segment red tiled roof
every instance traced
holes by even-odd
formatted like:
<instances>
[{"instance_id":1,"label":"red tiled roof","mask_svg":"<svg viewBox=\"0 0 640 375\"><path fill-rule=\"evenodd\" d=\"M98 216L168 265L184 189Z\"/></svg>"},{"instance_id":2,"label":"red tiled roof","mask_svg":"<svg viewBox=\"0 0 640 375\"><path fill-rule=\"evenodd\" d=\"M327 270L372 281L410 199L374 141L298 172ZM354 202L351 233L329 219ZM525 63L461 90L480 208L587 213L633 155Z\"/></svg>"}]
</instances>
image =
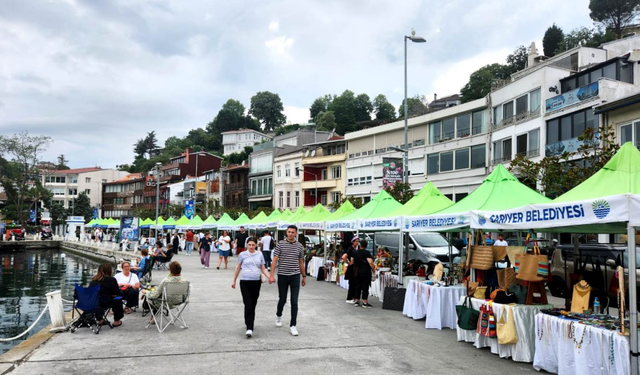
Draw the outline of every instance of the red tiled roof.
<instances>
[{"instance_id":1,"label":"red tiled roof","mask_svg":"<svg viewBox=\"0 0 640 375\"><path fill-rule=\"evenodd\" d=\"M140 173L134 173L130 174L121 179L117 180L116 181L116 182L120 181L121 182L133 180L142 178L142 174Z\"/></svg>"},{"instance_id":2,"label":"red tiled roof","mask_svg":"<svg viewBox=\"0 0 640 375\"><path fill-rule=\"evenodd\" d=\"M232 165L225 168L223 169L226 171L240 169L249 169L249 165L248 163L244 165Z\"/></svg>"},{"instance_id":3,"label":"red tiled roof","mask_svg":"<svg viewBox=\"0 0 640 375\"><path fill-rule=\"evenodd\" d=\"M343 138L345 137L335 134L337 135L334 135L328 139L328 141L341 140L345 139Z\"/></svg>"},{"instance_id":4,"label":"red tiled roof","mask_svg":"<svg viewBox=\"0 0 640 375\"><path fill-rule=\"evenodd\" d=\"M99 167L89 167L87 168L70 169L66 170L59 170L53 171L53 174L76 174L90 172L103 170Z\"/></svg>"}]
</instances>

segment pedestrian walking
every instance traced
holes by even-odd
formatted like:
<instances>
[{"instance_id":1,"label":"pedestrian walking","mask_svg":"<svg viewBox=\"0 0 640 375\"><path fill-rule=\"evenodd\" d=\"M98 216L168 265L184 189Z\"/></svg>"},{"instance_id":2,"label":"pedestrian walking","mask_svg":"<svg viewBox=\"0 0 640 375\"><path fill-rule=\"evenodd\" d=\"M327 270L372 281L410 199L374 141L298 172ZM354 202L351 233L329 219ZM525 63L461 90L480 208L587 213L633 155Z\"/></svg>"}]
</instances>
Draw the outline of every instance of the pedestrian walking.
<instances>
[{"instance_id":1,"label":"pedestrian walking","mask_svg":"<svg viewBox=\"0 0 640 375\"><path fill-rule=\"evenodd\" d=\"M205 236L200 242L199 250L201 258L201 263L203 267L208 269L209 268L209 264L211 248L213 240L210 238L210 234L208 231Z\"/></svg>"},{"instance_id":2,"label":"pedestrian walking","mask_svg":"<svg viewBox=\"0 0 640 375\"><path fill-rule=\"evenodd\" d=\"M356 235L351 240L351 246L347 248L344 252L342 256L342 260L348 265L347 269L344 275L345 280L349 281L346 303L356 303L354 298L355 294L355 283L353 282L354 268L352 260L354 252L358 249L359 239Z\"/></svg>"},{"instance_id":3,"label":"pedestrian walking","mask_svg":"<svg viewBox=\"0 0 640 375\"><path fill-rule=\"evenodd\" d=\"M246 250L246 242L248 238L248 234L243 226L240 226L240 231L236 236L234 243L236 248L236 256L238 255L242 252Z\"/></svg>"},{"instance_id":4,"label":"pedestrian walking","mask_svg":"<svg viewBox=\"0 0 640 375\"><path fill-rule=\"evenodd\" d=\"M228 259L231 247L231 239L228 234L228 230L224 230L222 234L218 240L219 245L219 262L217 268L219 270L224 258L225 267L223 268L228 269Z\"/></svg>"},{"instance_id":5,"label":"pedestrian walking","mask_svg":"<svg viewBox=\"0 0 640 375\"><path fill-rule=\"evenodd\" d=\"M301 243L297 241L297 235L298 231L296 225L289 225L286 234L286 240L281 241L275 246L269 282L273 284L276 280L274 276L276 268L278 269L278 284L279 298L276 315L276 327L282 327L282 315L283 309L286 303L288 291L291 290L291 309L290 332L293 336L298 336L297 324L298 298L300 289L300 285L306 286L306 276L304 268L304 249Z\"/></svg>"},{"instance_id":6,"label":"pedestrian walking","mask_svg":"<svg viewBox=\"0 0 640 375\"><path fill-rule=\"evenodd\" d=\"M245 324L247 329L246 334L247 338L252 337L254 329L255 311L259 296L261 287L261 274L268 278L269 275L265 267L264 257L256 250L257 246L256 238L250 237L246 241L247 251L240 254L238 257L233 279L232 288L236 289L236 280L240 274L240 288L243 300Z\"/></svg>"},{"instance_id":7,"label":"pedestrian walking","mask_svg":"<svg viewBox=\"0 0 640 375\"><path fill-rule=\"evenodd\" d=\"M270 271L271 270L272 256L272 251L275 246L275 242L268 231L265 231L263 236L260 241L260 245L262 249L262 253L264 257L265 263L266 268Z\"/></svg>"},{"instance_id":8,"label":"pedestrian walking","mask_svg":"<svg viewBox=\"0 0 640 375\"><path fill-rule=\"evenodd\" d=\"M194 243L194 233L190 230L188 230L186 234L186 253L189 257L191 254L193 249Z\"/></svg>"},{"instance_id":9,"label":"pedestrian walking","mask_svg":"<svg viewBox=\"0 0 640 375\"><path fill-rule=\"evenodd\" d=\"M362 240L359 244L358 250L353 251L351 261L354 267L354 271L349 285L354 284L354 306L360 306L360 301L362 301L362 308L370 308L373 306L368 303L368 296L371 279L374 267L372 255L366 249L368 244L366 240Z\"/></svg>"},{"instance_id":10,"label":"pedestrian walking","mask_svg":"<svg viewBox=\"0 0 640 375\"><path fill-rule=\"evenodd\" d=\"M180 239L177 233L178 232L174 233L171 239L171 244L173 245L174 253L177 254L180 250L181 252L180 245Z\"/></svg>"}]
</instances>

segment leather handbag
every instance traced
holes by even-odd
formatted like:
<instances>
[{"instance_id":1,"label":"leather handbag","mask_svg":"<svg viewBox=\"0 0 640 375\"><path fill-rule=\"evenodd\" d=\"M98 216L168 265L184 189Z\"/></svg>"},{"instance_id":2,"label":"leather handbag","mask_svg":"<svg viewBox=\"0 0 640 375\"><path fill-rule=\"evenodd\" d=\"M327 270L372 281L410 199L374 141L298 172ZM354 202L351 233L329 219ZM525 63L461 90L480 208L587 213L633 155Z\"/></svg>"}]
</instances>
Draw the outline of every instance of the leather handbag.
<instances>
[{"instance_id":1,"label":"leather handbag","mask_svg":"<svg viewBox=\"0 0 640 375\"><path fill-rule=\"evenodd\" d=\"M494 267L494 253L493 246L487 246L486 241L482 233L483 232L479 230L477 231L476 244L471 247L470 262L470 268L482 270L488 270ZM482 241L482 245L480 245L480 241Z\"/></svg>"},{"instance_id":2,"label":"leather handbag","mask_svg":"<svg viewBox=\"0 0 640 375\"><path fill-rule=\"evenodd\" d=\"M494 302L497 303L507 305L512 304L516 304L519 302L515 293L510 293L504 290L498 290L493 299ZM525 303L526 301L526 295L525 297Z\"/></svg>"},{"instance_id":3,"label":"leather handbag","mask_svg":"<svg viewBox=\"0 0 640 375\"><path fill-rule=\"evenodd\" d=\"M510 268L501 269L497 270L498 282L500 289L508 290L510 286L516 283L516 273L514 268L508 267Z\"/></svg>"},{"instance_id":4,"label":"leather handbag","mask_svg":"<svg viewBox=\"0 0 640 375\"><path fill-rule=\"evenodd\" d=\"M495 299L498 292L502 291L505 292L503 291L505 290L497 288L499 289L497 289L493 290L490 295L490 299L493 300Z\"/></svg>"},{"instance_id":5,"label":"leather handbag","mask_svg":"<svg viewBox=\"0 0 640 375\"><path fill-rule=\"evenodd\" d=\"M512 307L505 307L497 323L497 331L498 343L502 345L512 345L517 343L518 341L517 333L513 316Z\"/></svg>"},{"instance_id":6,"label":"leather handbag","mask_svg":"<svg viewBox=\"0 0 640 375\"><path fill-rule=\"evenodd\" d=\"M471 305L470 297L465 297L462 305L456 305L456 313L458 318L457 323L460 328L464 330L474 330L477 328L479 313L479 311L473 309Z\"/></svg>"},{"instance_id":7,"label":"leather handbag","mask_svg":"<svg viewBox=\"0 0 640 375\"><path fill-rule=\"evenodd\" d=\"M384 289L384 297L382 309L389 310L401 311L403 310L406 291L406 289L400 288L394 288L388 287Z\"/></svg>"},{"instance_id":8,"label":"leather handbag","mask_svg":"<svg viewBox=\"0 0 640 375\"><path fill-rule=\"evenodd\" d=\"M574 285L571 307L571 312L582 314L584 311L589 309L589 301L591 292L591 288L586 281L583 280L578 283Z\"/></svg>"},{"instance_id":9,"label":"leather handbag","mask_svg":"<svg viewBox=\"0 0 640 375\"><path fill-rule=\"evenodd\" d=\"M526 304L527 290L525 286L517 284L512 284L508 290L511 293L515 294L517 303L520 304Z\"/></svg>"},{"instance_id":10,"label":"leather handbag","mask_svg":"<svg viewBox=\"0 0 640 375\"><path fill-rule=\"evenodd\" d=\"M479 335L491 338L495 338L497 337L495 317L493 311L492 306L492 302L490 301L481 306L477 328L477 332Z\"/></svg>"},{"instance_id":11,"label":"leather handbag","mask_svg":"<svg viewBox=\"0 0 640 375\"><path fill-rule=\"evenodd\" d=\"M464 283L467 289L467 296L474 296L475 292L477 288L480 284L479 282L472 282L467 279Z\"/></svg>"},{"instance_id":12,"label":"leather handbag","mask_svg":"<svg viewBox=\"0 0 640 375\"><path fill-rule=\"evenodd\" d=\"M486 293L487 287L485 286L477 286L474 292L474 298L484 300L486 299Z\"/></svg>"}]
</instances>

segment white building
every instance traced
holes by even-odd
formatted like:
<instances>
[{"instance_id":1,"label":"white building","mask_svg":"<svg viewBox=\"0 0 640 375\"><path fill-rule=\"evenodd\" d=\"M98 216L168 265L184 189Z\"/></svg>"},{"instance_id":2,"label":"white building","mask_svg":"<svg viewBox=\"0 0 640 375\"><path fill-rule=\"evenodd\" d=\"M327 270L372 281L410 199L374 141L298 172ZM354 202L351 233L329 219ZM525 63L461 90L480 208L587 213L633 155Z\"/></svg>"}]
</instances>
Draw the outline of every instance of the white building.
<instances>
[{"instance_id":1,"label":"white building","mask_svg":"<svg viewBox=\"0 0 640 375\"><path fill-rule=\"evenodd\" d=\"M53 201L62 204L64 208L68 208L72 207L79 194L86 193L89 198L91 206L99 208L102 201L102 184L108 182L119 180L130 174L128 172L111 169L102 169L98 167L92 167L90 168L84 168L63 170L47 171L42 171L41 175L43 186L53 193Z\"/></svg>"},{"instance_id":2,"label":"white building","mask_svg":"<svg viewBox=\"0 0 640 375\"><path fill-rule=\"evenodd\" d=\"M245 147L252 146L257 143L272 140L269 136L255 130L249 129L241 129L237 130L229 131L221 133L223 137L222 141L223 145L224 155L229 155L233 153L239 153L243 151Z\"/></svg>"},{"instance_id":3,"label":"white building","mask_svg":"<svg viewBox=\"0 0 640 375\"><path fill-rule=\"evenodd\" d=\"M273 181L274 185L273 192L273 207L281 210L288 208L295 210L303 204L302 199L301 185L302 163L303 152L299 149L295 149L290 151L280 151L274 159L274 168Z\"/></svg>"}]
</instances>

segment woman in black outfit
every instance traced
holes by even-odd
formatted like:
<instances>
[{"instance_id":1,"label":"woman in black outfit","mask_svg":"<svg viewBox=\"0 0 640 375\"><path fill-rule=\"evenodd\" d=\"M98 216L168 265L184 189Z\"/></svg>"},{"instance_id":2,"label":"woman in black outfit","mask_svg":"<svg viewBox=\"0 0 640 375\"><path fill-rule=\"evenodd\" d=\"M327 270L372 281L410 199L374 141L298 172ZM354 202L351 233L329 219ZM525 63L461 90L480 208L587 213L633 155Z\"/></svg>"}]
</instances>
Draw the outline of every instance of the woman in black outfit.
<instances>
[{"instance_id":1,"label":"woman in black outfit","mask_svg":"<svg viewBox=\"0 0 640 375\"><path fill-rule=\"evenodd\" d=\"M122 325L121 319L122 319L124 315L122 299L114 300L114 297L120 296L120 290L117 281L112 275L112 266L108 262L99 266L97 273L92 279L90 286L100 285L99 295L98 293L99 301L99 306L105 310L111 308L114 315L114 321L113 326L116 327ZM102 324L102 320L97 323Z\"/></svg>"},{"instance_id":2,"label":"woman in black outfit","mask_svg":"<svg viewBox=\"0 0 640 375\"><path fill-rule=\"evenodd\" d=\"M354 266L354 272L350 281L350 283L355 283L355 307L360 305L359 301L362 301L362 308L370 308L373 306L368 303L368 296L370 284L374 267L372 255L366 250L367 244L367 240L362 240L359 245L360 245L358 250L353 252L352 255L351 261Z\"/></svg>"}]
</instances>

